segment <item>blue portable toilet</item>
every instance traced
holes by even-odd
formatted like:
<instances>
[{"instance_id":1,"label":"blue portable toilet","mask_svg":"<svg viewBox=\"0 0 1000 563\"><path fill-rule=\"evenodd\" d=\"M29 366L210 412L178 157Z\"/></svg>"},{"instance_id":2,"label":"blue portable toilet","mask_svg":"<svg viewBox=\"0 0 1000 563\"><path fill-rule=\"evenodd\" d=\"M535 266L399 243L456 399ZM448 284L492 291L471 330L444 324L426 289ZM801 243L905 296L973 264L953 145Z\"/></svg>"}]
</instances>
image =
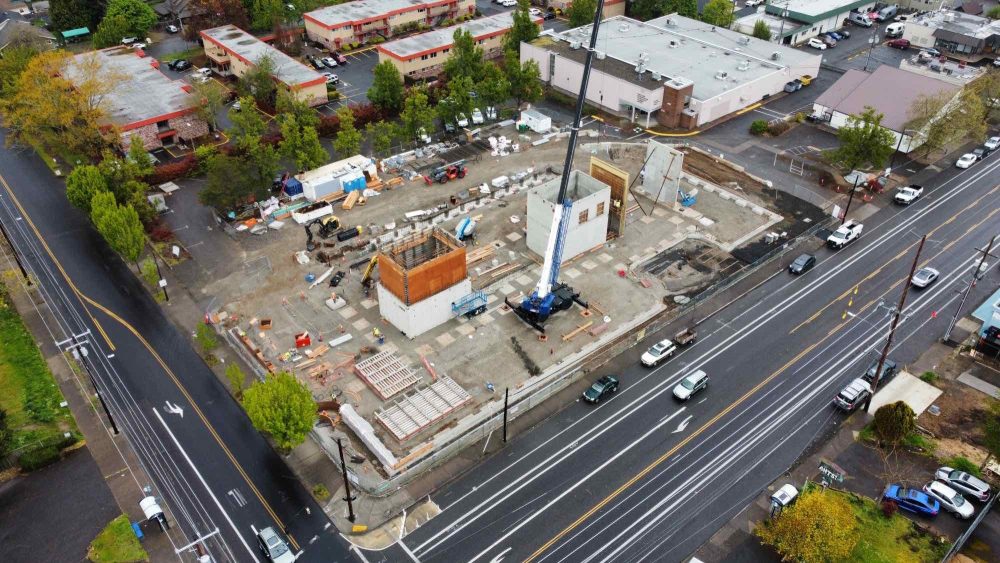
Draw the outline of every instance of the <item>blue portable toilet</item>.
<instances>
[{"instance_id":1,"label":"blue portable toilet","mask_svg":"<svg viewBox=\"0 0 1000 563\"><path fill-rule=\"evenodd\" d=\"M301 182L294 178L289 178L284 182L283 192L292 199L297 199L303 197L303 187Z\"/></svg>"}]
</instances>

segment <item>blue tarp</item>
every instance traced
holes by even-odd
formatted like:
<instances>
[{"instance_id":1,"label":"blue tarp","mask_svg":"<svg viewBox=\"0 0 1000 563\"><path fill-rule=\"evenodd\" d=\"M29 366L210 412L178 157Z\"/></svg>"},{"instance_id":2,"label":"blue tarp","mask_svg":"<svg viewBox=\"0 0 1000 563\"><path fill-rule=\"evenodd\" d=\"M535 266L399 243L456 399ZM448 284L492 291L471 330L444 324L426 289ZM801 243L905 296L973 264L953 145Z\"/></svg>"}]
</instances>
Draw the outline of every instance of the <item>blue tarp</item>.
<instances>
[{"instance_id":1,"label":"blue tarp","mask_svg":"<svg viewBox=\"0 0 1000 563\"><path fill-rule=\"evenodd\" d=\"M303 193L303 187L300 181L294 178L289 178L284 184L283 190L286 195L293 198Z\"/></svg>"}]
</instances>

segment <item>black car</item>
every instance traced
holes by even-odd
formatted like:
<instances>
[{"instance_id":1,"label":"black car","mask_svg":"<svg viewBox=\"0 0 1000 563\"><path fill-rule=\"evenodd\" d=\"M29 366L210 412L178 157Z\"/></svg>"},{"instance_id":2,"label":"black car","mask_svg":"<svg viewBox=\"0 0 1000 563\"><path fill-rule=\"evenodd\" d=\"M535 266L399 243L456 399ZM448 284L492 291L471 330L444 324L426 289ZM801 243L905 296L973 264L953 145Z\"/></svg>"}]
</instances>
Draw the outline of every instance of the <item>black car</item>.
<instances>
[{"instance_id":1,"label":"black car","mask_svg":"<svg viewBox=\"0 0 1000 563\"><path fill-rule=\"evenodd\" d=\"M449 122L445 122L444 125L445 132L449 134L454 134L456 131L456 127L455 127L454 123Z\"/></svg>"},{"instance_id":2,"label":"black car","mask_svg":"<svg viewBox=\"0 0 1000 563\"><path fill-rule=\"evenodd\" d=\"M850 38L851 34L849 30L845 29L841 30L839 30L836 32L844 38Z\"/></svg>"},{"instance_id":3,"label":"black car","mask_svg":"<svg viewBox=\"0 0 1000 563\"><path fill-rule=\"evenodd\" d=\"M894 377L898 372L898 364L894 361L888 358L884 361L882 372L879 378L879 387L883 386ZM868 369L862 377L866 381L874 386L875 375L878 368L878 361L876 360L870 365Z\"/></svg>"},{"instance_id":4,"label":"black car","mask_svg":"<svg viewBox=\"0 0 1000 563\"><path fill-rule=\"evenodd\" d=\"M557 17L556 13L551 11L547 11L543 16L543 20L547 21L550 20L554 19Z\"/></svg>"},{"instance_id":5,"label":"black car","mask_svg":"<svg viewBox=\"0 0 1000 563\"><path fill-rule=\"evenodd\" d=\"M802 254L795 259L789 266L790 273L798 275L806 272L814 267L817 261L815 255L806 254Z\"/></svg>"},{"instance_id":6,"label":"black car","mask_svg":"<svg viewBox=\"0 0 1000 563\"><path fill-rule=\"evenodd\" d=\"M192 64L188 61L184 59L177 59L168 63L168 68L178 72L186 70L192 67Z\"/></svg>"},{"instance_id":7,"label":"black car","mask_svg":"<svg viewBox=\"0 0 1000 563\"><path fill-rule=\"evenodd\" d=\"M602 377L583 393L583 399L588 402L597 404L607 396L612 394L617 391L619 384L618 380L613 376L608 375Z\"/></svg>"}]
</instances>

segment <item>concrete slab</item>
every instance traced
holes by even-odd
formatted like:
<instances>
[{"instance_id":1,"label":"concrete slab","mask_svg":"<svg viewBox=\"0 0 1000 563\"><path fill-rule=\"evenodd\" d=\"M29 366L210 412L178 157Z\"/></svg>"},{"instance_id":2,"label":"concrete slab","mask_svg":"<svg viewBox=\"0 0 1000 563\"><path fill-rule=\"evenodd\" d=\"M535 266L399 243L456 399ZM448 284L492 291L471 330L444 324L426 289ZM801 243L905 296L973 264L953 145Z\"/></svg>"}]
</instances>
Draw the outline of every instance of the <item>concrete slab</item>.
<instances>
[{"instance_id":1,"label":"concrete slab","mask_svg":"<svg viewBox=\"0 0 1000 563\"><path fill-rule=\"evenodd\" d=\"M580 264L581 267L587 270L592 270L597 267L596 263L590 260L586 260Z\"/></svg>"},{"instance_id":2,"label":"concrete slab","mask_svg":"<svg viewBox=\"0 0 1000 563\"><path fill-rule=\"evenodd\" d=\"M657 220L653 217L647 216L642 216L640 219L641 222L645 224L650 224Z\"/></svg>"},{"instance_id":3,"label":"concrete slab","mask_svg":"<svg viewBox=\"0 0 1000 563\"><path fill-rule=\"evenodd\" d=\"M435 339L440 345L445 346L449 345L455 341L455 339L450 333L445 333L435 338Z\"/></svg>"},{"instance_id":4,"label":"concrete slab","mask_svg":"<svg viewBox=\"0 0 1000 563\"><path fill-rule=\"evenodd\" d=\"M530 285L534 284L534 279L526 275L522 274L513 280L520 285Z\"/></svg>"},{"instance_id":5,"label":"concrete slab","mask_svg":"<svg viewBox=\"0 0 1000 563\"><path fill-rule=\"evenodd\" d=\"M570 268L570 269L562 271L562 275L563 274L571 279L575 279L581 275L580 271L574 268Z\"/></svg>"},{"instance_id":6,"label":"concrete slab","mask_svg":"<svg viewBox=\"0 0 1000 563\"><path fill-rule=\"evenodd\" d=\"M912 408L917 417L932 404L942 394L941 390L904 371L900 373L873 397L870 412L874 412L881 406L899 401L903 401Z\"/></svg>"},{"instance_id":7,"label":"concrete slab","mask_svg":"<svg viewBox=\"0 0 1000 563\"><path fill-rule=\"evenodd\" d=\"M668 217L667 221L675 225L679 226L684 224L685 222L683 218L675 215L671 215L673 216Z\"/></svg>"},{"instance_id":8,"label":"concrete slab","mask_svg":"<svg viewBox=\"0 0 1000 563\"><path fill-rule=\"evenodd\" d=\"M516 242L522 238L524 238L520 234L516 232L513 232L508 234L505 238L510 241L512 242Z\"/></svg>"},{"instance_id":9,"label":"concrete slab","mask_svg":"<svg viewBox=\"0 0 1000 563\"><path fill-rule=\"evenodd\" d=\"M964 372L956 379L959 381L994 398L1000 399L1000 388L997 387L975 376L968 372Z\"/></svg>"},{"instance_id":10,"label":"concrete slab","mask_svg":"<svg viewBox=\"0 0 1000 563\"><path fill-rule=\"evenodd\" d=\"M351 306L349 306L339 310L338 312L342 318L347 319L351 318L357 314L357 311Z\"/></svg>"},{"instance_id":11,"label":"concrete slab","mask_svg":"<svg viewBox=\"0 0 1000 563\"><path fill-rule=\"evenodd\" d=\"M459 334L465 336L475 332L475 328L469 324L464 324L459 326L454 330Z\"/></svg>"},{"instance_id":12,"label":"concrete slab","mask_svg":"<svg viewBox=\"0 0 1000 563\"><path fill-rule=\"evenodd\" d=\"M606 264L614 259L613 258L612 256L606 253L599 253L596 258L602 263Z\"/></svg>"},{"instance_id":13,"label":"concrete slab","mask_svg":"<svg viewBox=\"0 0 1000 563\"><path fill-rule=\"evenodd\" d=\"M509 295L517 291L518 290L511 285L509 284L503 284L499 289L499 291L505 295Z\"/></svg>"},{"instance_id":14,"label":"concrete slab","mask_svg":"<svg viewBox=\"0 0 1000 563\"><path fill-rule=\"evenodd\" d=\"M362 318L352 323L352 325L355 329L359 331L363 331L372 325L367 320Z\"/></svg>"}]
</instances>

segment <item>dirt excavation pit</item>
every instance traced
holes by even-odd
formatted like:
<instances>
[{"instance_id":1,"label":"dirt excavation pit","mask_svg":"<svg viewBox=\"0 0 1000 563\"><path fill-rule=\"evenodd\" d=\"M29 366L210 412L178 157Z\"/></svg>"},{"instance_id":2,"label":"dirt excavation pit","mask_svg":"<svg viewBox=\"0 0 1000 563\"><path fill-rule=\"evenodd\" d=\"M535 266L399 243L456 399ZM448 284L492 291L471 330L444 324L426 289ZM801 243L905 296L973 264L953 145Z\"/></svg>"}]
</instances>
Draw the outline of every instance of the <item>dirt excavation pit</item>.
<instances>
[{"instance_id":1,"label":"dirt excavation pit","mask_svg":"<svg viewBox=\"0 0 1000 563\"><path fill-rule=\"evenodd\" d=\"M704 243L691 240L686 240L656 255L642 264L641 268L644 273L657 279L667 291L668 295L687 294L696 294L740 265L730 254Z\"/></svg>"}]
</instances>

